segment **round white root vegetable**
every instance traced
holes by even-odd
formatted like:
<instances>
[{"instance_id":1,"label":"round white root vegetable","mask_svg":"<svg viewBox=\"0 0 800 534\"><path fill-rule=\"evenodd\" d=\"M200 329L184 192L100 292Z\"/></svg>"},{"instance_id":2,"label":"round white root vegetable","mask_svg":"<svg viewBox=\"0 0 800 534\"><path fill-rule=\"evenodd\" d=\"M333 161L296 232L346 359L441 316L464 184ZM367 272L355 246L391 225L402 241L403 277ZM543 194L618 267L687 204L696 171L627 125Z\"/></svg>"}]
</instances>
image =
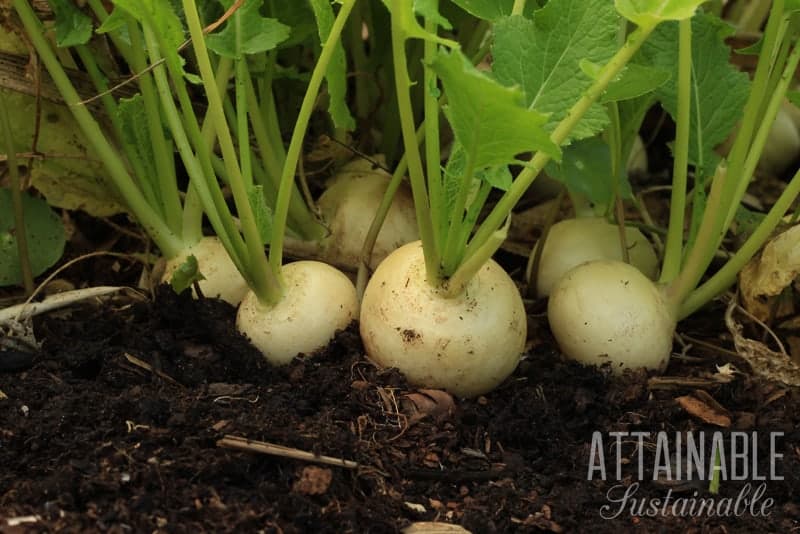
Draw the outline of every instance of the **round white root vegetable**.
<instances>
[{"instance_id":1,"label":"round white root vegetable","mask_svg":"<svg viewBox=\"0 0 800 534\"><path fill-rule=\"evenodd\" d=\"M225 250L220 240L215 236L205 236L197 243L188 248L180 255L167 261L164 272L161 278L161 283L169 283L173 274L186 260L190 255L194 255L197 261L199 269L205 279L198 282L204 297L219 298L233 305L237 306L249 289L245 281Z\"/></svg>"},{"instance_id":2,"label":"round white root vegetable","mask_svg":"<svg viewBox=\"0 0 800 534\"><path fill-rule=\"evenodd\" d=\"M252 344L262 352L267 360L274 365L282 365L290 363L294 357L300 354L310 355L326 346L333 338L337 331L345 329L358 315L358 303L355 287L346 275L330 265L315 261L300 261L283 265L282 270L285 285L284 296L275 306L268 307L261 304L253 292L248 292L240 304L236 322L237 329L250 340Z\"/></svg>"},{"instance_id":3,"label":"round white root vegetable","mask_svg":"<svg viewBox=\"0 0 800 534\"><path fill-rule=\"evenodd\" d=\"M332 179L317 202L323 219L330 232L322 245L322 260L332 264L357 268L362 246L374 216L391 179L390 175L379 168L373 169L370 161L358 159L343 167ZM369 267L373 270L387 255L400 246L419 239L418 229L411 191L407 184L403 183L397 190L392 204L377 238Z\"/></svg>"},{"instance_id":4,"label":"round white root vegetable","mask_svg":"<svg viewBox=\"0 0 800 534\"><path fill-rule=\"evenodd\" d=\"M767 140L757 166L758 170L772 176L778 176L787 170L790 165L800 157L800 129L795 121L795 116L800 114L796 107L785 101L783 106L779 109L774 122L768 134ZM737 124L726 140L717 148L717 152L726 157L733 146L736 135L741 125Z\"/></svg>"},{"instance_id":5,"label":"round white root vegetable","mask_svg":"<svg viewBox=\"0 0 800 534\"><path fill-rule=\"evenodd\" d=\"M758 164L759 169L774 176L780 176L800 155L800 132L785 105L778 112L770 131Z\"/></svg>"},{"instance_id":6,"label":"round white root vegetable","mask_svg":"<svg viewBox=\"0 0 800 534\"><path fill-rule=\"evenodd\" d=\"M527 328L526 315L519 291L511 279L497 263L490 260L470 282L462 294L453 298L444 298L440 291L427 284L424 259L420 242L414 242L397 249L378 266L365 290L360 315L360 331L368 357L381 366L398 368L414 385L447 390L457 396L472 397L491 391L514 371L525 346Z\"/></svg>"},{"instance_id":7,"label":"round white root vegetable","mask_svg":"<svg viewBox=\"0 0 800 534\"><path fill-rule=\"evenodd\" d=\"M670 357L676 321L659 287L634 267L623 262L611 260L598 260L580 265L566 273L553 288L548 304L548 318L551 329L564 355L586 365L601 365L609 363L613 372L620 374L624 369L642 367L653 370L664 371Z\"/></svg>"},{"instance_id":8,"label":"round white root vegetable","mask_svg":"<svg viewBox=\"0 0 800 534\"><path fill-rule=\"evenodd\" d=\"M540 259L536 285L537 294L541 297L550 295L553 287L562 276L571 269L587 261L603 259L623 260L618 227L599 217L582 218L562 220L552 226L548 234ZM626 226L625 231L630 262L650 279L656 279L659 266L658 259L652 245L638 229Z\"/></svg>"}]
</instances>

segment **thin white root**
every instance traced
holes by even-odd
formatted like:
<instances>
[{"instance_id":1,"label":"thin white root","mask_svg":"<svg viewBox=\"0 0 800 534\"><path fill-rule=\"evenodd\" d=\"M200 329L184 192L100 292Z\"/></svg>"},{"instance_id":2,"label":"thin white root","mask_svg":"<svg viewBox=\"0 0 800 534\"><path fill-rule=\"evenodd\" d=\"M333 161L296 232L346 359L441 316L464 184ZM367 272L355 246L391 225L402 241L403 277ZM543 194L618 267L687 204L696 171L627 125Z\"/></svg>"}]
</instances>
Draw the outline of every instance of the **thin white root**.
<instances>
[{"instance_id":1,"label":"thin white root","mask_svg":"<svg viewBox=\"0 0 800 534\"><path fill-rule=\"evenodd\" d=\"M50 311L68 306L75 303L127 289L125 286L101 286L74 290L56 294L48 297L44 300L40 302L33 302L20 304L8 307L0 310L0 324L8 323L14 321L18 322Z\"/></svg>"}]
</instances>

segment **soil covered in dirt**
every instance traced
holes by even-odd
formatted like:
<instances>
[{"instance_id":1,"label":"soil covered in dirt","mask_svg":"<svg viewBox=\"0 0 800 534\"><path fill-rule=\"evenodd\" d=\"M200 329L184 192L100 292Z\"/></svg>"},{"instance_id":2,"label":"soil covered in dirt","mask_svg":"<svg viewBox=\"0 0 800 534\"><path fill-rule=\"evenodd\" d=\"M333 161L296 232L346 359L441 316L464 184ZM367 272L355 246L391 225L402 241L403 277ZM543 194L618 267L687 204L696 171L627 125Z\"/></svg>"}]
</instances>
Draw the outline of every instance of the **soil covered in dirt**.
<instances>
[{"instance_id":1,"label":"soil covered in dirt","mask_svg":"<svg viewBox=\"0 0 800 534\"><path fill-rule=\"evenodd\" d=\"M530 350L513 376L494 393L472 400L454 399L440 391L415 391L394 371L379 370L365 359L356 329L341 333L324 353L283 368L272 368L234 331L234 310L223 302L185 298L162 288L153 299L124 296L37 318L34 331L43 344L35 357L0 374L0 532L399 532L421 522L447 522L474 532L645 532L790 532L800 530L800 391L716 368L728 361L723 352L701 348L673 361L665 379L636 374L615 380L606 372L561 362L538 309L531 309ZM720 464L727 472L717 494L710 493L707 477L714 431L724 449ZM686 481L686 459L679 453L690 438L705 439L705 463ZM696 320L678 329L708 335L707 326Z\"/></svg>"}]
</instances>

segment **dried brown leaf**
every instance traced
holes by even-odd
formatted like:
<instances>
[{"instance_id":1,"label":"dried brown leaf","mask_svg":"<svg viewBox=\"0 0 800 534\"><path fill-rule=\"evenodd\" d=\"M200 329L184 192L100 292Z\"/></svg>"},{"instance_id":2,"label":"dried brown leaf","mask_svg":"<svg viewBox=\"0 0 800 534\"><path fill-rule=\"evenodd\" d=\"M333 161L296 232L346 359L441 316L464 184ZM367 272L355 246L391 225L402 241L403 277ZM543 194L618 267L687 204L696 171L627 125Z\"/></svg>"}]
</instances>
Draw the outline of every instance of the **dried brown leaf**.
<instances>
[{"instance_id":1,"label":"dried brown leaf","mask_svg":"<svg viewBox=\"0 0 800 534\"><path fill-rule=\"evenodd\" d=\"M698 418L707 423L726 428L730 427L731 423L731 419L730 415L717 411L714 407L710 406L703 401L694 396L687 395L676 398L676 400L683 409L689 414Z\"/></svg>"}]
</instances>

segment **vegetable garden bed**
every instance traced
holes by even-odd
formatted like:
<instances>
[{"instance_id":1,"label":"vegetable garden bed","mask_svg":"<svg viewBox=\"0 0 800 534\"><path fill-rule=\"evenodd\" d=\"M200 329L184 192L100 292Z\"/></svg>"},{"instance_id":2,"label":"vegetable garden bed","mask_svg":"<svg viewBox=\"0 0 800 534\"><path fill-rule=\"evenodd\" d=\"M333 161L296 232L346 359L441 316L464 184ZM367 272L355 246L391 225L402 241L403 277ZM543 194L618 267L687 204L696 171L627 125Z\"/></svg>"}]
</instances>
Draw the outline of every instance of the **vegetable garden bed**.
<instances>
[{"instance_id":1,"label":"vegetable garden bed","mask_svg":"<svg viewBox=\"0 0 800 534\"><path fill-rule=\"evenodd\" d=\"M681 333L711 344L712 349L697 345L686 360L675 360L663 378L638 373L621 378L561 360L535 302L529 312L531 350L508 382L484 397L461 402L441 393L430 397L407 385L399 373L380 371L366 360L356 330L344 331L322 355L281 368L272 367L234 330L235 309L220 301L179 297L164 286L153 301L121 295L104 304L89 304L35 321L44 346L31 367L0 374L0 388L9 398L0 401L0 527L4 532L226 532L398 532L420 521L450 522L473 532L615 532L633 530L647 532L790 532L800 524L800 391L739 373L730 378L713 370L731 361L747 369L741 361L726 354L721 308L678 327ZM592 435L596 432L652 432L645 442L645 477L636 496L641 499L663 498L671 488L675 498L709 498L707 479L672 487L667 480L652 481L654 436L658 433L757 431L762 437L758 468L762 474L769 471L769 432L781 432L779 472L785 479L768 481L763 499L775 499L766 516L747 512L719 517L661 514L650 517L618 512L616 485L637 482L635 445L624 445L623 481L587 479ZM358 463L354 468L221 447L224 436L237 436ZM687 396L709 402L699 391L714 397L730 416L730 427L712 425L686 411L676 399ZM73 268L82 277L104 284L114 260L106 260L98 274L79 264ZM717 499L738 496L746 482L723 481ZM117 281L133 282L137 269L123 261Z\"/></svg>"},{"instance_id":2,"label":"vegetable garden bed","mask_svg":"<svg viewBox=\"0 0 800 534\"><path fill-rule=\"evenodd\" d=\"M0 9L0 476L0 533L37 532L708 532L800 532L800 82L800 0L660 0L12 0Z\"/></svg>"}]
</instances>

